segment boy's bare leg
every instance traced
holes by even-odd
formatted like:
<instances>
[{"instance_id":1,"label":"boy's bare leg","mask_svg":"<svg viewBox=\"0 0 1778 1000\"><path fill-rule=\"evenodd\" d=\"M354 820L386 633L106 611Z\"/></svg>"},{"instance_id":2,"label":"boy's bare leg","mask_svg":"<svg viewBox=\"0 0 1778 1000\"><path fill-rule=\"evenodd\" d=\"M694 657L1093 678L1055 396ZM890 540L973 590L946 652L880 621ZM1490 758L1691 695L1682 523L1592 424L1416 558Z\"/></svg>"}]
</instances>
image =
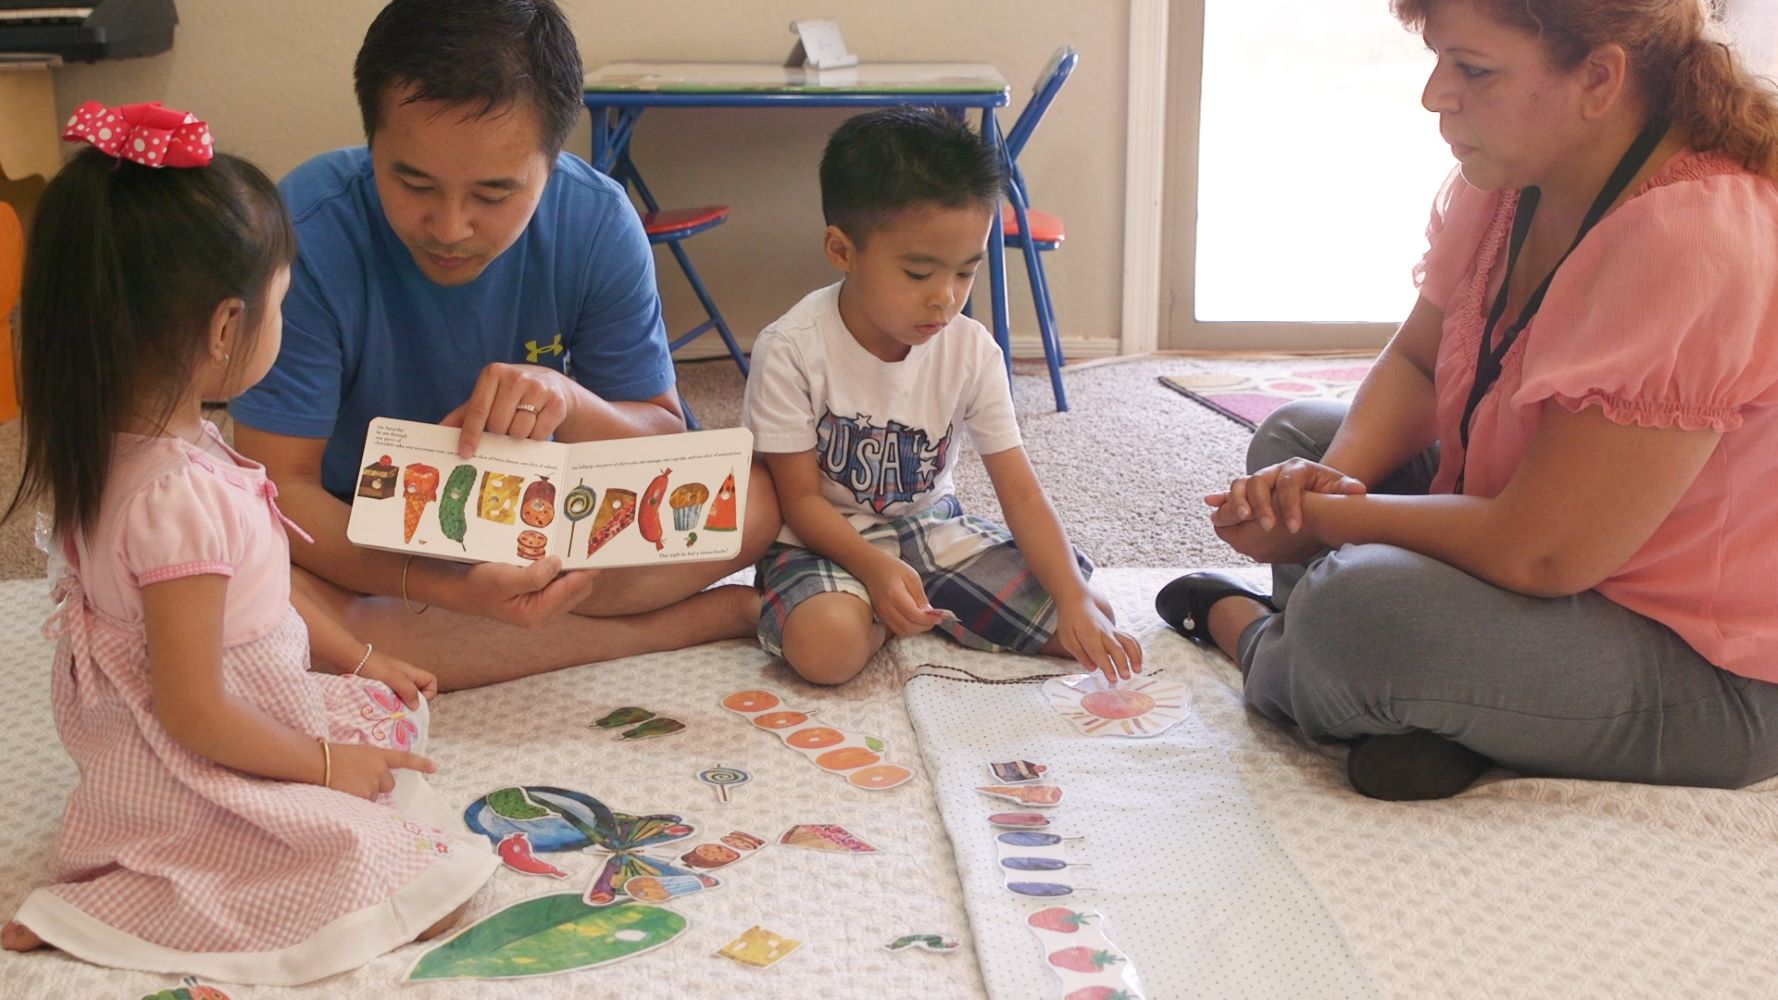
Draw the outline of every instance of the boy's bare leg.
<instances>
[{"instance_id":1,"label":"boy's bare leg","mask_svg":"<svg viewBox=\"0 0 1778 1000\"><path fill-rule=\"evenodd\" d=\"M580 664L683 648L694 644L753 635L758 623L759 595L749 586L727 586L699 592L668 607L640 614L603 619L570 614L544 628L530 629L435 607L418 616L405 609L400 598L371 597L347 591L293 567L292 583L337 617L358 637L437 675L440 691L475 687Z\"/></svg>"},{"instance_id":2,"label":"boy's bare leg","mask_svg":"<svg viewBox=\"0 0 1778 1000\"><path fill-rule=\"evenodd\" d=\"M786 619L783 638L783 656L797 674L811 683L833 685L844 683L857 675L886 641L887 631L881 623L875 621L870 605L851 594L832 592L812 597L797 605Z\"/></svg>"},{"instance_id":3,"label":"boy's bare leg","mask_svg":"<svg viewBox=\"0 0 1778 1000\"><path fill-rule=\"evenodd\" d=\"M742 551L731 560L600 571L592 595L573 613L542 629L529 629L433 606L422 616L408 612L399 598L372 597L349 591L293 566L292 584L340 619L357 636L436 674L441 691L476 687L570 666L680 648L712 641L755 635L761 599L752 587L728 586L705 590L713 582L757 562L776 536L781 523L769 473L757 462L750 481Z\"/></svg>"},{"instance_id":4,"label":"boy's bare leg","mask_svg":"<svg viewBox=\"0 0 1778 1000\"><path fill-rule=\"evenodd\" d=\"M0 931L0 945L4 950L16 952L26 952L45 946L45 942L40 937L23 925L15 921L8 921Z\"/></svg>"}]
</instances>

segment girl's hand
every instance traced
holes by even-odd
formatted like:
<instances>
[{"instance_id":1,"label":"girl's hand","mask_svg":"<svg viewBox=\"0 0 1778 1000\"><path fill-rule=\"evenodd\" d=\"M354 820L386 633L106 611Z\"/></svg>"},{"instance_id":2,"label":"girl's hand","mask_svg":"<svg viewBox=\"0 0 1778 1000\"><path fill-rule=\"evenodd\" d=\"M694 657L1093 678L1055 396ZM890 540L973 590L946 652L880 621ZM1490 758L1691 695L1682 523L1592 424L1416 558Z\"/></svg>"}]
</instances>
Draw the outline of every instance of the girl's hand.
<instances>
[{"instance_id":1,"label":"girl's hand","mask_svg":"<svg viewBox=\"0 0 1778 1000\"><path fill-rule=\"evenodd\" d=\"M430 774L436 772L436 766L428 759L410 752L359 744L329 743L333 773L329 788L362 798L372 800L393 790L395 783L394 771L398 769L415 770Z\"/></svg>"},{"instance_id":2,"label":"girl's hand","mask_svg":"<svg viewBox=\"0 0 1778 1000\"><path fill-rule=\"evenodd\" d=\"M1081 666L1102 672L1108 683L1114 684L1141 672L1143 657L1142 646L1134 637L1116 627L1090 598L1058 609L1059 619L1055 639Z\"/></svg>"},{"instance_id":3,"label":"girl's hand","mask_svg":"<svg viewBox=\"0 0 1778 1000\"><path fill-rule=\"evenodd\" d=\"M1301 458L1294 458L1233 480L1228 491L1207 496L1204 500L1221 514L1232 519L1221 524L1254 520L1268 532L1281 521L1289 533L1296 534L1302 526L1302 496L1306 493L1320 493L1358 495L1367 492L1364 484L1336 469Z\"/></svg>"},{"instance_id":4,"label":"girl's hand","mask_svg":"<svg viewBox=\"0 0 1778 1000\"><path fill-rule=\"evenodd\" d=\"M437 695L437 683L434 675L392 655L373 650L369 658L358 672L358 676L380 682L388 686L409 709L417 709L420 697L430 700Z\"/></svg>"},{"instance_id":5,"label":"girl's hand","mask_svg":"<svg viewBox=\"0 0 1778 1000\"><path fill-rule=\"evenodd\" d=\"M874 613L894 635L905 637L929 631L944 619L943 613L930 606L918 573L903 561L892 557L885 557L874 571L863 580L870 594Z\"/></svg>"}]
</instances>

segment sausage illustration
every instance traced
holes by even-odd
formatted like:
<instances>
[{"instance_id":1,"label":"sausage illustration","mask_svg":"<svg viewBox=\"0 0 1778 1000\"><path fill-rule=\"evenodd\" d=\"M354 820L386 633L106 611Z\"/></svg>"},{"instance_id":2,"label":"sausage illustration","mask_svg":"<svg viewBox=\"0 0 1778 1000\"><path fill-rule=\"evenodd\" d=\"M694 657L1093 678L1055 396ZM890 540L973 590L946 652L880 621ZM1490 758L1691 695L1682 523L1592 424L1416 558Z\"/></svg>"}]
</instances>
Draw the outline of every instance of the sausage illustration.
<instances>
[{"instance_id":1,"label":"sausage illustration","mask_svg":"<svg viewBox=\"0 0 1778 1000\"><path fill-rule=\"evenodd\" d=\"M653 543L658 552L663 549L660 507L666 494L668 477L672 469L666 469L651 481L642 499L638 515L638 527L643 539Z\"/></svg>"}]
</instances>

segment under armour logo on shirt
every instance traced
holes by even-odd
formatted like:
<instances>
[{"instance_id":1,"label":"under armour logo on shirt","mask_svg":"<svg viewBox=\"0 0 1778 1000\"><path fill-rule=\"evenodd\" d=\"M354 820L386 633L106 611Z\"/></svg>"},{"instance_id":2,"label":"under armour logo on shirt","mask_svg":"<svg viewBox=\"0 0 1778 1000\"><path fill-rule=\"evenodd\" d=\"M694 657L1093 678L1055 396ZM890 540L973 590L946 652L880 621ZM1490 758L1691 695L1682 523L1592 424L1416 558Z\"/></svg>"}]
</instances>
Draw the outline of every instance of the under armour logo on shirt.
<instances>
[{"instance_id":1,"label":"under armour logo on shirt","mask_svg":"<svg viewBox=\"0 0 1778 1000\"><path fill-rule=\"evenodd\" d=\"M536 340L528 341L525 345L527 352L526 361L533 364L540 362L541 355L548 354L559 356L563 354L565 349L562 340L561 333L556 333L552 342L546 345L540 345Z\"/></svg>"}]
</instances>

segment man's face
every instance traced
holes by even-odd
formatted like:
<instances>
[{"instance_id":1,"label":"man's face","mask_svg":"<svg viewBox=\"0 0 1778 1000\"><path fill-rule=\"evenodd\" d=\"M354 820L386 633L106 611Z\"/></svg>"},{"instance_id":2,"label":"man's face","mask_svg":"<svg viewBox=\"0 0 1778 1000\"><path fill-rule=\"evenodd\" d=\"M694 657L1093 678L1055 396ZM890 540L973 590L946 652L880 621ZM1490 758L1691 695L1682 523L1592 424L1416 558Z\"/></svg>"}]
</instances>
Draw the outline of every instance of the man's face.
<instances>
[{"instance_id":1,"label":"man's face","mask_svg":"<svg viewBox=\"0 0 1778 1000\"><path fill-rule=\"evenodd\" d=\"M376 183L388 222L428 279L446 287L473 282L494 259L513 245L528 224L541 198L552 165L541 146L541 127L530 109L512 105L480 117L468 117L465 108L433 102L405 102L407 89L393 89L385 96L381 119L370 146Z\"/></svg>"}]
</instances>

